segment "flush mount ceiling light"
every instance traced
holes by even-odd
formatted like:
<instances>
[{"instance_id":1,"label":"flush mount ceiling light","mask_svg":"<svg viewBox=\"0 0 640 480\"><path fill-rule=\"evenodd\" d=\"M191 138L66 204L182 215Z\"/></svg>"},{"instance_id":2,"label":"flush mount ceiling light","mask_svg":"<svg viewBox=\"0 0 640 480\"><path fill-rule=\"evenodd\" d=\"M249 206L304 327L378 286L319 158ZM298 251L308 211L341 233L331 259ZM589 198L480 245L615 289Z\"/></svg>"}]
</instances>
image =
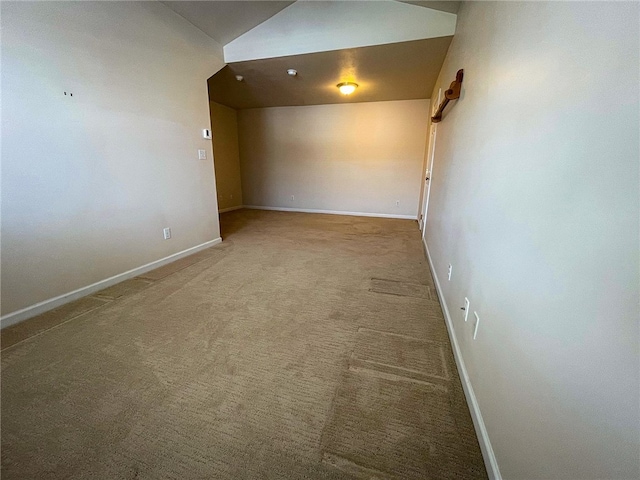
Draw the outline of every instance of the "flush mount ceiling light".
<instances>
[{"instance_id":1,"label":"flush mount ceiling light","mask_svg":"<svg viewBox=\"0 0 640 480\"><path fill-rule=\"evenodd\" d=\"M242 82L244 78L242 75L236 75L235 77L238 82Z\"/></svg>"},{"instance_id":2,"label":"flush mount ceiling light","mask_svg":"<svg viewBox=\"0 0 640 480\"><path fill-rule=\"evenodd\" d=\"M343 95L349 95L355 91L358 86L358 84L351 82L344 82L337 85L340 91Z\"/></svg>"},{"instance_id":3,"label":"flush mount ceiling light","mask_svg":"<svg viewBox=\"0 0 640 480\"><path fill-rule=\"evenodd\" d=\"M288 69L287 72L288 75L292 76L296 76L297 74L297 70L293 69Z\"/></svg>"}]
</instances>

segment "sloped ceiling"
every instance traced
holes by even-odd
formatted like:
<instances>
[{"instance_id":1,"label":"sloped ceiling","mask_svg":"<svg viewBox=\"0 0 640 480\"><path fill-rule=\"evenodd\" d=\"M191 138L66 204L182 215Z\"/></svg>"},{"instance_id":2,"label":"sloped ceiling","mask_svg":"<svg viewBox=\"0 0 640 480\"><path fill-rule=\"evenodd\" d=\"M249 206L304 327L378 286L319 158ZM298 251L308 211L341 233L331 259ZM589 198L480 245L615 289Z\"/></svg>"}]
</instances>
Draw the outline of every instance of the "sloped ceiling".
<instances>
[{"instance_id":1,"label":"sloped ceiling","mask_svg":"<svg viewBox=\"0 0 640 480\"><path fill-rule=\"evenodd\" d=\"M227 63L302 54L394 43L454 35L457 15L449 13L390 0L364 1L319 1L299 0L262 23L224 46L224 56Z\"/></svg>"},{"instance_id":2,"label":"sloped ceiling","mask_svg":"<svg viewBox=\"0 0 640 480\"><path fill-rule=\"evenodd\" d=\"M227 66L209 80L210 99L233 108L254 108L272 106L304 105L428 98L435 82L455 30L458 1L395 1L391 0L350 2L299 0L295 2L271 1L163 1L163 3L224 46ZM354 81L360 85L355 93L347 97L339 94L336 84L343 81ZM289 67L298 70L297 77L289 77L286 72ZM236 80L236 74L245 77L241 83Z\"/></svg>"},{"instance_id":3,"label":"sloped ceiling","mask_svg":"<svg viewBox=\"0 0 640 480\"><path fill-rule=\"evenodd\" d=\"M462 2L461 1L445 0L439 1L433 0L419 1L401 0L397 0L401 2L432 9L439 10L451 13L457 14L457 13Z\"/></svg>"},{"instance_id":4,"label":"sloped ceiling","mask_svg":"<svg viewBox=\"0 0 640 480\"><path fill-rule=\"evenodd\" d=\"M161 1L166 5L219 43L225 45L263 22L293 3L293 1Z\"/></svg>"}]
</instances>

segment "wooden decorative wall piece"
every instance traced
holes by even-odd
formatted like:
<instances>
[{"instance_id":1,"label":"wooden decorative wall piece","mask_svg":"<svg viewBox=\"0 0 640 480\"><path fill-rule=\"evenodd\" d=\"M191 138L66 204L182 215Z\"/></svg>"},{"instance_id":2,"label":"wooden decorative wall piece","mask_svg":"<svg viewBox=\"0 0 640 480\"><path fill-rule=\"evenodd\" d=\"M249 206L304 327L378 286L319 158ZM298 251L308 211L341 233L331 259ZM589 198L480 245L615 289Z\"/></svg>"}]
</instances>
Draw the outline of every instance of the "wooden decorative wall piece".
<instances>
[{"instance_id":1,"label":"wooden decorative wall piece","mask_svg":"<svg viewBox=\"0 0 640 480\"><path fill-rule=\"evenodd\" d=\"M432 118L432 122L437 123L442 120L442 114L444 110L448 103L452 100L458 99L460 96L461 86L463 79L463 69L459 69L456 75L456 79L450 84L450 88L444 92L445 97L439 107L435 114Z\"/></svg>"}]
</instances>

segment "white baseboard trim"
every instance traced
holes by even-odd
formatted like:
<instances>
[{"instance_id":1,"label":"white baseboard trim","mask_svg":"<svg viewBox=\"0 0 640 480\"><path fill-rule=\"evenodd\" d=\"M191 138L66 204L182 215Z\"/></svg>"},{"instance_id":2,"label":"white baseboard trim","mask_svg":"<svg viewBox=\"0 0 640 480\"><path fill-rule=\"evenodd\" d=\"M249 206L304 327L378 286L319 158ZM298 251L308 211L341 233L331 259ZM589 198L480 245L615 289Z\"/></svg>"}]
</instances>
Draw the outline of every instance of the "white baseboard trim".
<instances>
[{"instance_id":1,"label":"white baseboard trim","mask_svg":"<svg viewBox=\"0 0 640 480\"><path fill-rule=\"evenodd\" d=\"M244 208L242 205L237 205L239 206L229 207L224 209L220 209L219 208L218 213L224 213L237 210Z\"/></svg>"},{"instance_id":2,"label":"white baseboard trim","mask_svg":"<svg viewBox=\"0 0 640 480\"><path fill-rule=\"evenodd\" d=\"M381 218L407 219L412 220L417 220L417 215L402 215L378 213L358 212L340 211L316 209L304 209L300 208L278 207L259 206L251 205L244 205L243 208L251 209L266 210L292 212L327 214L351 216L376 217Z\"/></svg>"},{"instance_id":3,"label":"white baseboard trim","mask_svg":"<svg viewBox=\"0 0 640 480\"><path fill-rule=\"evenodd\" d=\"M427 244L423 237L423 243L431 272L435 283L438 296L443 309L446 324L453 347L453 351L458 370L462 378L462 384L470 411L489 478L493 480L502 480L501 474L498 465L480 409L462 355L453 326L452 319L437 276Z\"/></svg>"},{"instance_id":4,"label":"white baseboard trim","mask_svg":"<svg viewBox=\"0 0 640 480\"><path fill-rule=\"evenodd\" d=\"M221 236L212 240L130 270L67 293L35 304L30 306L5 315L0 318L0 328L4 328L58 307L113 285L155 269L179 259L218 244L222 242Z\"/></svg>"}]
</instances>

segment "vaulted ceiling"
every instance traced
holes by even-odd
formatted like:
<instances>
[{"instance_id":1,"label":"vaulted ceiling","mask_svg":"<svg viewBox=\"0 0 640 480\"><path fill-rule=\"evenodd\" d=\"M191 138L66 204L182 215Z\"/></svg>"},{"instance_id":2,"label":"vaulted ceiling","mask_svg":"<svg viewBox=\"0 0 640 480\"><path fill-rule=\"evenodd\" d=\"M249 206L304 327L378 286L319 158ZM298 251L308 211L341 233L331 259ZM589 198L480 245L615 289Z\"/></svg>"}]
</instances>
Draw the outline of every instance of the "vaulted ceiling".
<instances>
[{"instance_id":1,"label":"vaulted ceiling","mask_svg":"<svg viewBox=\"0 0 640 480\"><path fill-rule=\"evenodd\" d=\"M223 46L260 24L293 3L293 1L163 1L163 3L215 40Z\"/></svg>"},{"instance_id":2,"label":"vaulted ceiling","mask_svg":"<svg viewBox=\"0 0 640 480\"><path fill-rule=\"evenodd\" d=\"M227 65L209 80L210 99L233 108L254 108L272 106L307 105L429 98L455 29L456 15L460 2L438 1L320 1L298 0L297 2L281 1L169 1L162 2L222 45ZM360 86L353 95L345 96L339 93L336 84L345 81L354 81ZM299 73L293 77L286 74L291 67ZM242 81L235 80L237 75L242 75Z\"/></svg>"}]
</instances>

